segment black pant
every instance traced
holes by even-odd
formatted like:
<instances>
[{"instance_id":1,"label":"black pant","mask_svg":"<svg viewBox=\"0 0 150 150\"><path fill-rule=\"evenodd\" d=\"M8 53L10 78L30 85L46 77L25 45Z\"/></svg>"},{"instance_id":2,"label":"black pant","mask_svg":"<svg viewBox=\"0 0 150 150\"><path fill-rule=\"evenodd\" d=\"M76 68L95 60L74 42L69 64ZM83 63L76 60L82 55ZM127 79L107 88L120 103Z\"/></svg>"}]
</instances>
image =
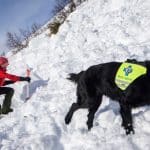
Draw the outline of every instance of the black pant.
<instances>
[{"instance_id":1,"label":"black pant","mask_svg":"<svg viewBox=\"0 0 150 150\"><path fill-rule=\"evenodd\" d=\"M8 110L10 108L11 104L11 100L14 93L14 89L9 87L0 87L0 95L5 94L5 97L3 102L2 109Z\"/></svg>"}]
</instances>

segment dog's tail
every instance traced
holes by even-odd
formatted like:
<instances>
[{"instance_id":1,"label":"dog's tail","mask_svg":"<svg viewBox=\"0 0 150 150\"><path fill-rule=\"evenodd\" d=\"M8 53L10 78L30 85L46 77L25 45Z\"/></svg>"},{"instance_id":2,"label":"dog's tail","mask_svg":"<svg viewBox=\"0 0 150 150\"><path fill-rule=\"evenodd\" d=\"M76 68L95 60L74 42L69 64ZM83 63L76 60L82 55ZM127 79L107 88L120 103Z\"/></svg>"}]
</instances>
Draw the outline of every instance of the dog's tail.
<instances>
[{"instance_id":1,"label":"dog's tail","mask_svg":"<svg viewBox=\"0 0 150 150\"><path fill-rule=\"evenodd\" d=\"M76 83L78 82L80 78L84 71L81 71L81 72L77 74L73 73L70 73L68 78L67 79L72 81Z\"/></svg>"}]
</instances>

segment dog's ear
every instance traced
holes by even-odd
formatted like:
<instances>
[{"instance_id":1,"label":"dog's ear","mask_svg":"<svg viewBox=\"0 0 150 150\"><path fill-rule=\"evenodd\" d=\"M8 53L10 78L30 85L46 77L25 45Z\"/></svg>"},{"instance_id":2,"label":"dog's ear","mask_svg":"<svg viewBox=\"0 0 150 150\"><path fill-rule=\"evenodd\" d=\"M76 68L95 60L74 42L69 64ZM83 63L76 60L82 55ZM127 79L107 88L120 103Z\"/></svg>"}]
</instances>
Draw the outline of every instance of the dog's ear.
<instances>
[{"instance_id":1,"label":"dog's ear","mask_svg":"<svg viewBox=\"0 0 150 150\"><path fill-rule=\"evenodd\" d=\"M137 60L135 59L127 59L126 62L133 63L137 63Z\"/></svg>"},{"instance_id":2,"label":"dog's ear","mask_svg":"<svg viewBox=\"0 0 150 150\"><path fill-rule=\"evenodd\" d=\"M150 69L150 61L145 61L146 66L149 71Z\"/></svg>"}]
</instances>

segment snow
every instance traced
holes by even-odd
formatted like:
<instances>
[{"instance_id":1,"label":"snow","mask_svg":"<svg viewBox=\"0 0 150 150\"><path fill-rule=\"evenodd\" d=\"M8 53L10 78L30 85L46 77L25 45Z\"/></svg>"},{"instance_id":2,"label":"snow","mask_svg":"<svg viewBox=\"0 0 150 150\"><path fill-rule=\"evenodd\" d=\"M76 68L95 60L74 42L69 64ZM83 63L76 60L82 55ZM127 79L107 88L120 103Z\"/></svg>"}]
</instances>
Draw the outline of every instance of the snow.
<instances>
[{"instance_id":1,"label":"snow","mask_svg":"<svg viewBox=\"0 0 150 150\"><path fill-rule=\"evenodd\" d=\"M15 94L12 101L12 107L15 111L3 117L0 121L0 149L3 150L100 150L144 150L150 150L150 116L149 118L150 108L147 106L133 110L133 116L135 131L134 135L126 136L124 130L121 126L121 118L119 112L119 105L108 98L104 96L102 104L95 115L94 126L89 133L86 125L88 110L78 110L74 115L70 124L67 127L64 122L64 118L69 109L71 104L76 100L76 85L66 80L68 73L77 72L86 69L92 65L112 61L123 61L129 58L135 58L138 60L143 60L150 59L150 0L91 0L85 2L77 8L77 10L71 14L60 28L58 34L47 37L48 30L31 40L28 47L13 56L11 52L7 54L10 64L8 70L12 73L24 76L27 67L31 67L31 76L32 80L30 84L30 94L31 98L25 103L26 82L18 82L11 86L15 89ZM1 95L1 101L4 98Z\"/></svg>"}]
</instances>

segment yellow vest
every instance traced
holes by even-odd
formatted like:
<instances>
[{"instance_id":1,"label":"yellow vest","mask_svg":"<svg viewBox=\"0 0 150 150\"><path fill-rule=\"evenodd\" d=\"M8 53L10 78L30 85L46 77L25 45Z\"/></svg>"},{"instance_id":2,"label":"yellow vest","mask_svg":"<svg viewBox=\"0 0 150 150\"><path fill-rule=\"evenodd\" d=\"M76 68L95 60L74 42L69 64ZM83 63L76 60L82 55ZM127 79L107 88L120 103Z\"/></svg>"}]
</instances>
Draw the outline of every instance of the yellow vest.
<instances>
[{"instance_id":1,"label":"yellow vest","mask_svg":"<svg viewBox=\"0 0 150 150\"><path fill-rule=\"evenodd\" d=\"M147 68L141 65L129 63L125 62L126 63L122 63L119 68L116 74L115 81L116 85L122 90L126 90L127 87L136 79L142 75L146 74L147 70Z\"/></svg>"}]
</instances>

